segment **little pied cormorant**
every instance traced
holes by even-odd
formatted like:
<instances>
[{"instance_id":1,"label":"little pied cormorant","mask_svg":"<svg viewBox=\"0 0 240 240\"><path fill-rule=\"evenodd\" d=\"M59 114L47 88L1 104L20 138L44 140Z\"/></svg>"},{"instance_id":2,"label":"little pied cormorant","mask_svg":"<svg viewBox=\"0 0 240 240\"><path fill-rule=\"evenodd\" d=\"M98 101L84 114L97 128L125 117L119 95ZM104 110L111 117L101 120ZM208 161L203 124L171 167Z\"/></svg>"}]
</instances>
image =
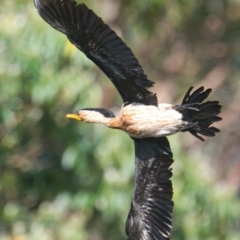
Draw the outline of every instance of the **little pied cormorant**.
<instances>
[{"instance_id":1,"label":"little pied cormorant","mask_svg":"<svg viewBox=\"0 0 240 240\"><path fill-rule=\"evenodd\" d=\"M170 179L172 175L170 167L173 161L169 143L166 137L179 131L188 131L200 140L204 140L201 135L212 137L220 130L210 126L213 122L221 121L221 118L217 116L220 112L221 107L217 101L201 103L210 95L211 89L204 90L203 86L191 93L192 86L188 91L180 105L158 104L156 95L146 89L153 86L153 82L148 79L132 52L110 27L103 22L95 13L84 5L71 0L34 0L35 5L41 17L54 28L66 35L69 40L90 59L108 76L119 92L123 100L124 104L116 117L111 110L99 108L84 108L73 114L68 114L67 118L73 118L85 122L95 122L104 124L109 127L124 130L135 142L136 168L134 192L131 204L131 208L126 223L126 232L129 240L154 240L169 239L172 225L172 216L173 204L172 197L173 193L172 184Z\"/></svg>"}]
</instances>

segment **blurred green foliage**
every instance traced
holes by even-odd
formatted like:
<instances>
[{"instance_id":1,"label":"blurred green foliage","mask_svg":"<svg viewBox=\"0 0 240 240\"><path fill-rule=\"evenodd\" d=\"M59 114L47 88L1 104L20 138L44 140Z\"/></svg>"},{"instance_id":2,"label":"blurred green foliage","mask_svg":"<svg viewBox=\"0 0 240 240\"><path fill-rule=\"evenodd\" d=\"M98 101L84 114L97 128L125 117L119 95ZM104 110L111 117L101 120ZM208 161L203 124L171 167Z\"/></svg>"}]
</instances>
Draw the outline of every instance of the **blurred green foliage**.
<instances>
[{"instance_id":1,"label":"blurred green foliage","mask_svg":"<svg viewBox=\"0 0 240 240\"><path fill-rule=\"evenodd\" d=\"M133 189L134 169L133 145L131 139L124 133L108 129L102 125L82 124L66 119L65 115L83 107L112 107L114 111L121 106L120 98L109 81L95 65L68 43L67 39L44 22L37 13L32 2L24 0L2 0L0 12L0 179L0 240L30 240L47 239L66 240L87 239L92 240L125 239L124 226L129 209ZM224 91L215 93L215 97L221 97L226 103L237 100L240 55L239 40L240 14L236 15L240 9L240 1L213 0L209 1L183 0L167 1L163 0L135 1L94 0L84 2L113 27L119 33L138 56L150 79L156 80L163 79L159 83L162 88L169 96L164 101L175 101L174 97L182 96L188 87L206 76L215 67L221 64L221 69L227 69L229 75L219 83L212 82L213 86L220 85L229 91L230 95L223 95ZM235 187L217 176L219 151L227 134L220 135L205 145L194 140L189 134L185 133L170 138L175 161L173 165L173 177L175 209L174 207L172 239L205 240L240 240L240 203ZM236 153L235 159L239 161L240 155Z\"/></svg>"}]
</instances>

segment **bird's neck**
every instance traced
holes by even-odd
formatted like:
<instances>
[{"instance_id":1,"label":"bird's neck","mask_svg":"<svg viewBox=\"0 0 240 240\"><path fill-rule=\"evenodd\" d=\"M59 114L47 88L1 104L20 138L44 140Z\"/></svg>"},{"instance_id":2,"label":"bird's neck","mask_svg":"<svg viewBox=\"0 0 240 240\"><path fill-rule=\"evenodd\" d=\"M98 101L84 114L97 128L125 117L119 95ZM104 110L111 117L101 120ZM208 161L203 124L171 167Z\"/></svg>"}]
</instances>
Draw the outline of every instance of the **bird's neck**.
<instances>
[{"instance_id":1,"label":"bird's neck","mask_svg":"<svg viewBox=\"0 0 240 240\"><path fill-rule=\"evenodd\" d=\"M112 128L118 129L122 129L122 120L120 116L117 116L113 118L108 118L108 121L105 123L104 124L109 127Z\"/></svg>"},{"instance_id":2,"label":"bird's neck","mask_svg":"<svg viewBox=\"0 0 240 240\"><path fill-rule=\"evenodd\" d=\"M122 124L121 118L118 116L112 118L108 118L103 116L99 114L94 114L94 117L93 114L90 115L92 116L85 116L84 118L84 122L93 123L100 123L106 125L108 127L113 128L117 128L117 129L121 128Z\"/></svg>"}]
</instances>

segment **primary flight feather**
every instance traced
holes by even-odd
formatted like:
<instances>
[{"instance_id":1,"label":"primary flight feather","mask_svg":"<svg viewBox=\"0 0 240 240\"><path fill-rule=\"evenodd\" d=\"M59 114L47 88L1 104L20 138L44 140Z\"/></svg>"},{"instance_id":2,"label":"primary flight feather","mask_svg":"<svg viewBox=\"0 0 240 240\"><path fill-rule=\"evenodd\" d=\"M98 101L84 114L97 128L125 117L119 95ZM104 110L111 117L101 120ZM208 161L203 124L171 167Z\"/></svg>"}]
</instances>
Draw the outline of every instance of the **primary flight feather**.
<instances>
[{"instance_id":1,"label":"primary flight feather","mask_svg":"<svg viewBox=\"0 0 240 240\"><path fill-rule=\"evenodd\" d=\"M142 68L130 49L126 45L108 25L91 10L84 5L71 0L34 0L34 4L42 18L54 28L66 35L69 40L101 69L110 79L122 97L124 104L117 117L109 109L95 108L84 108L73 114L68 114L67 117L76 119L83 122L95 122L104 124L108 127L123 130L134 140L136 161L136 169L134 191L130 210L126 224L126 231L129 240L165 240L169 239L172 225L172 213L173 205L172 198L173 192L170 178L172 174L170 167L173 161L170 147L166 137L179 131L188 131L200 140L204 140L201 135L212 137L220 130L210 125L222 119L217 116L220 112L221 107L217 101L202 102L210 95L211 89L204 90L203 86L195 90L191 95L192 87L190 87L180 105L158 104L156 95L148 90L153 84L144 73Z\"/></svg>"}]
</instances>

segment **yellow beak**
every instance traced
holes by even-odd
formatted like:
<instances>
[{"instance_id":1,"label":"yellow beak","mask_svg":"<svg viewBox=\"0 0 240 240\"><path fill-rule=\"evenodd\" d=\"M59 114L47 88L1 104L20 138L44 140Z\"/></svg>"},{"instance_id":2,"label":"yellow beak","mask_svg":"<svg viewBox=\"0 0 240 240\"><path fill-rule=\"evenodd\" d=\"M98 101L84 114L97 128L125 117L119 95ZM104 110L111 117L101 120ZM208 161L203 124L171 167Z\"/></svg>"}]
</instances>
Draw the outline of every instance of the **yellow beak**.
<instances>
[{"instance_id":1,"label":"yellow beak","mask_svg":"<svg viewBox=\"0 0 240 240\"><path fill-rule=\"evenodd\" d=\"M81 117L77 114L76 113L74 114L67 114L66 116L67 118L71 118L79 121L82 121Z\"/></svg>"}]
</instances>

